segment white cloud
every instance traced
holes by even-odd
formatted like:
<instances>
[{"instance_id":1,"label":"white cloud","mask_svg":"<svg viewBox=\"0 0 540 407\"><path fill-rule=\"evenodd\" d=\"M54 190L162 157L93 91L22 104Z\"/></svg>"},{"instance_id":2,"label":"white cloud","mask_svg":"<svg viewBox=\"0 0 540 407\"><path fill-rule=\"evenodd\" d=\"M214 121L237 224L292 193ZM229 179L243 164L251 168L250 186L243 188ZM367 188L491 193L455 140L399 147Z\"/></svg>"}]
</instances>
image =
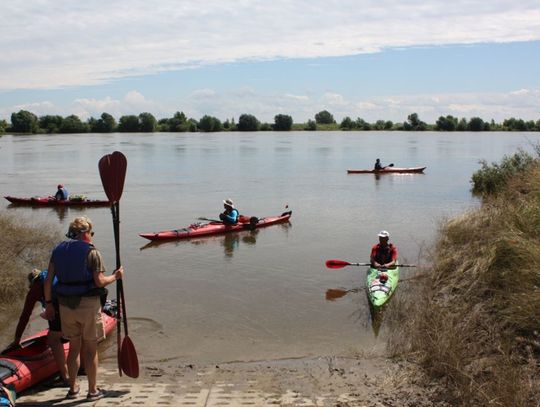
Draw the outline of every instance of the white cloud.
<instances>
[{"instance_id":1,"label":"white cloud","mask_svg":"<svg viewBox=\"0 0 540 407\"><path fill-rule=\"evenodd\" d=\"M131 0L76 2L72 0L3 0L2 5L2 24L0 28L0 53L2 57L2 74L0 78L0 89L40 89L77 85L94 85L122 77L154 73L200 65L251 59L302 58L349 55L376 52L384 48L431 45L540 40L540 3L535 0L512 1L502 0L491 2L475 0L458 0L451 2L440 0L420 1L382 0L253 0L161 1Z\"/></svg>"},{"instance_id":2,"label":"white cloud","mask_svg":"<svg viewBox=\"0 0 540 407\"><path fill-rule=\"evenodd\" d=\"M370 98L348 97L335 93L323 93L319 95L302 96L274 93L262 93L246 88L237 91L219 92L213 89L199 90L184 98L175 100L172 108L149 99L140 92L133 90L120 99L105 97L101 99L76 99L66 107L56 105L49 101L15 105L0 109L0 117L9 120L11 114L22 109L31 111L38 116L49 114L59 114L63 116L74 114L85 120L91 117L98 117L104 112L110 113L117 119L123 115L150 112L158 119L172 116L176 110L181 110L189 117L199 119L204 115L214 116L221 120L233 118L237 119L243 113L253 114L262 122L273 122L275 114L290 114L295 122L305 122L321 110L328 109L339 123L346 115L354 119L359 117L371 122L381 119L397 122L405 121L408 115L415 112L426 122L434 123L439 116L451 115L468 118L477 116L487 120L493 119L498 122L513 117L536 121L540 119L540 89L521 89L516 91L483 93L447 93L416 95L398 95ZM328 100L336 102L332 104Z\"/></svg>"},{"instance_id":3,"label":"white cloud","mask_svg":"<svg viewBox=\"0 0 540 407\"><path fill-rule=\"evenodd\" d=\"M147 99L143 94L135 90L132 90L125 94L122 99L114 99L109 96L102 99L76 99L68 110L84 119L91 117L99 117L104 111L116 117L124 115L133 114L137 115L143 112L159 112L163 110L160 104L152 100Z\"/></svg>"}]
</instances>

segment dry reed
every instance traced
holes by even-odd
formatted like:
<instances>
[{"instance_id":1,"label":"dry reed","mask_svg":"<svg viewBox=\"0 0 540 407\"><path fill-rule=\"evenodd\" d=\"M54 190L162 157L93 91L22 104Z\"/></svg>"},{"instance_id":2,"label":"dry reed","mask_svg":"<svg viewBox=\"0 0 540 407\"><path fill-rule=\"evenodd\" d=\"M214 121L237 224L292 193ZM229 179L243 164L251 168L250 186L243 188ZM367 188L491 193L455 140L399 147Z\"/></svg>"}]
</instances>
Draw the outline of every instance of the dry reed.
<instances>
[{"instance_id":1,"label":"dry reed","mask_svg":"<svg viewBox=\"0 0 540 407\"><path fill-rule=\"evenodd\" d=\"M540 399L540 166L534 162L529 168L514 175L496 195L484 198L482 207L441 225L438 239L428 257L433 267L427 279L423 279L413 287L409 285L407 295L401 295L399 304L393 304L395 329L389 344L395 356L405 356L419 363L427 377L438 382L444 389L444 398L453 405L476 406L537 406Z\"/></svg>"},{"instance_id":2,"label":"dry reed","mask_svg":"<svg viewBox=\"0 0 540 407\"><path fill-rule=\"evenodd\" d=\"M0 310L4 311L8 307L18 303L26 290L27 286L26 275L34 268L43 268L47 266L51 249L54 247L54 243L59 241L59 231L52 226L41 224L31 225L28 220L11 216L6 212L0 212Z\"/></svg>"}]
</instances>

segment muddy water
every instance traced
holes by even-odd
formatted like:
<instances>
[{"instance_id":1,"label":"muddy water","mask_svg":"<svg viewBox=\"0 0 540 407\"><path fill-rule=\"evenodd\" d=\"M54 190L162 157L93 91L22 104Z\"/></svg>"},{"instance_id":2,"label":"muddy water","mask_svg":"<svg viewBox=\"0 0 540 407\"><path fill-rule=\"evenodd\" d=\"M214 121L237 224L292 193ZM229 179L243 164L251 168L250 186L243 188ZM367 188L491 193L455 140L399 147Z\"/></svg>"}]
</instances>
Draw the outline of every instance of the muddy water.
<instances>
[{"instance_id":1,"label":"muddy water","mask_svg":"<svg viewBox=\"0 0 540 407\"><path fill-rule=\"evenodd\" d=\"M53 194L57 183L64 183L71 193L82 193L91 198L104 198L97 167L99 157L118 149L128 157L128 172L120 209L121 225L121 257L127 271L125 283L130 332L142 362L163 360L208 361L248 360L364 352L378 349L385 336L384 322L378 339L373 333L365 293L351 293L333 302L324 299L327 288L360 288L365 270L351 267L338 270L325 269L325 259L336 258L364 262L379 230L387 229L400 251L401 261L416 262L434 237L439 220L478 205L469 193L471 173L479 168L478 159L497 160L521 147L529 150L539 136L533 133L446 134L436 133L306 132L302 133L158 134L135 134L0 137L0 186L3 195L26 196ZM222 199L232 198L242 214L260 217L281 214L287 204L293 213L290 223L249 232L148 246L138 233L185 227L201 217L215 218L222 209ZM102 251L109 269L114 266L114 249L111 216L108 208L66 209L14 207L5 201L2 208L10 214L24 216L28 221L53 223L64 233L71 218L85 214L95 223L95 243ZM370 168L376 158L400 166L428 166L424 175L346 175L346 168ZM39 318L32 320L28 333L45 326Z\"/></svg>"}]
</instances>

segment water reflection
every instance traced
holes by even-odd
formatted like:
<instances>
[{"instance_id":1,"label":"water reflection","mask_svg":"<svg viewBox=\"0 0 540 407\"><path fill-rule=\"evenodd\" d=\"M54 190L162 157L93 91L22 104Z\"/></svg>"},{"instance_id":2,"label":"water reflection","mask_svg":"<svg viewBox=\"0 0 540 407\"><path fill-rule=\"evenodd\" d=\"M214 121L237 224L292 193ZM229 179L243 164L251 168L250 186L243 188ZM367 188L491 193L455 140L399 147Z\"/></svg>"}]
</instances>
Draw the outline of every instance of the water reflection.
<instances>
[{"instance_id":1,"label":"water reflection","mask_svg":"<svg viewBox=\"0 0 540 407\"><path fill-rule=\"evenodd\" d=\"M384 320L383 316L385 307L376 309L371 304L367 290L363 286L350 289L340 288L329 288L325 293L325 299L328 301L335 301L348 295L349 294L356 294L363 291L366 291L367 307L365 303L359 304L357 309L350 315L350 318L362 324L363 328L368 328L370 326L375 337L378 337L381 328ZM369 308L369 315L367 315L366 308Z\"/></svg>"},{"instance_id":2,"label":"water reflection","mask_svg":"<svg viewBox=\"0 0 540 407\"><path fill-rule=\"evenodd\" d=\"M51 216L56 216L59 221L63 222L67 218L81 216L85 214L88 208L89 207L73 206L52 206L20 205L11 203L7 207L8 210L27 208L33 211L40 211L45 212L48 210Z\"/></svg>"}]
</instances>

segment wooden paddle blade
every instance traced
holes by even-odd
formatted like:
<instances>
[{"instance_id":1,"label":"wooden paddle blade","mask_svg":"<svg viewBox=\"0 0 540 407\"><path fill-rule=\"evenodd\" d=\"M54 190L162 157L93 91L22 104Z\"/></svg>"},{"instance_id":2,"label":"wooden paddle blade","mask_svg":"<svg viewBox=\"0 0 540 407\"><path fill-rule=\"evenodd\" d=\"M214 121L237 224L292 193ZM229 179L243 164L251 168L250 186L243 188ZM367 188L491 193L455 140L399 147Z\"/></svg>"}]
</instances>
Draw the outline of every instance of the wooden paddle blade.
<instances>
[{"instance_id":1,"label":"wooden paddle blade","mask_svg":"<svg viewBox=\"0 0 540 407\"><path fill-rule=\"evenodd\" d=\"M348 293L348 290L340 289L328 289L325 296L326 300L331 301L333 301L344 296Z\"/></svg>"},{"instance_id":2,"label":"wooden paddle blade","mask_svg":"<svg viewBox=\"0 0 540 407\"><path fill-rule=\"evenodd\" d=\"M350 265L350 263L342 260L333 259L331 260L327 260L326 263L326 267L329 268L333 269L342 268L346 266Z\"/></svg>"},{"instance_id":3,"label":"wooden paddle blade","mask_svg":"<svg viewBox=\"0 0 540 407\"><path fill-rule=\"evenodd\" d=\"M125 336L123 340L121 348L120 361L121 367L123 372L129 377L134 378L138 378L139 374L139 365L137 353L135 349L134 345L129 336Z\"/></svg>"},{"instance_id":4,"label":"wooden paddle blade","mask_svg":"<svg viewBox=\"0 0 540 407\"><path fill-rule=\"evenodd\" d=\"M127 159L121 152L116 151L111 154L106 155L101 158L98 165L103 187L108 198L111 203L117 202L120 200L123 190L127 166Z\"/></svg>"}]
</instances>

